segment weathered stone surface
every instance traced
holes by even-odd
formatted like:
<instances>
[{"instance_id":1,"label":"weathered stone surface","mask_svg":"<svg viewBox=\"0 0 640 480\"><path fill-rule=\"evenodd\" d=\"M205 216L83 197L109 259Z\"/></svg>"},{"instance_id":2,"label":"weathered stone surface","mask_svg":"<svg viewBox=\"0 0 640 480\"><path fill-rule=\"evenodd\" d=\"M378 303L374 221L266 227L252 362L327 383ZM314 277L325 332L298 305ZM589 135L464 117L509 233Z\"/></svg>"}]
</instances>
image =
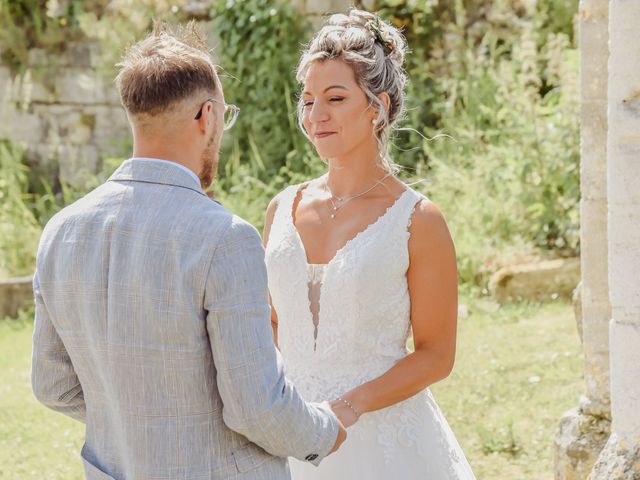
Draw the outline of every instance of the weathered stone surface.
<instances>
[{"instance_id":1,"label":"weathered stone surface","mask_svg":"<svg viewBox=\"0 0 640 480\"><path fill-rule=\"evenodd\" d=\"M103 99L103 95L101 91L104 90L104 83L102 78L90 70L79 68L66 68L58 70L55 80L55 89L56 97L60 103L69 104L85 104L100 103Z\"/></svg>"},{"instance_id":2,"label":"weathered stone surface","mask_svg":"<svg viewBox=\"0 0 640 480\"><path fill-rule=\"evenodd\" d=\"M0 317L5 316L15 317L19 310L26 308L33 304L32 276L10 278L6 280L0 280Z\"/></svg>"},{"instance_id":3,"label":"weathered stone surface","mask_svg":"<svg viewBox=\"0 0 640 480\"><path fill-rule=\"evenodd\" d=\"M118 154L122 154L123 146L131 137L131 130L124 109L120 106L104 106L100 105L85 109L85 115L92 115L95 121L95 126L93 136L95 144L103 155Z\"/></svg>"},{"instance_id":4,"label":"weathered stone surface","mask_svg":"<svg viewBox=\"0 0 640 480\"><path fill-rule=\"evenodd\" d=\"M22 145L42 141L43 137L43 126L42 119L35 112L16 109L9 104L0 105L0 138L10 139Z\"/></svg>"},{"instance_id":5,"label":"weathered stone surface","mask_svg":"<svg viewBox=\"0 0 640 480\"><path fill-rule=\"evenodd\" d=\"M589 480L640 480L640 442L633 444L626 442L620 438L614 433L610 437L600 455L588 479Z\"/></svg>"},{"instance_id":6,"label":"weathered stone surface","mask_svg":"<svg viewBox=\"0 0 640 480\"><path fill-rule=\"evenodd\" d=\"M614 429L619 438L626 439L640 443L640 333L640 324L628 323L622 323L615 316L614 310L614 318L611 323L610 329L611 347L610 357L611 367L611 398Z\"/></svg>"},{"instance_id":7,"label":"weathered stone surface","mask_svg":"<svg viewBox=\"0 0 640 480\"><path fill-rule=\"evenodd\" d=\"M580 280L580 261L577 257L569 259L559 259L531 264L517 265L503 268L490 277L489 288L495 298L501 302L516 300L526 300L537 301L550 299L559 296L570 298L573 291L576 287Z\"/></svg>"},{"instance_id":8,"label":"weathered stone surface","mask_svg":"<svg viewBox=\"0 0 640 480\"><path fill-rule=\"evenodd\" d=\"M554 438L555 454L555 480L585 480L589 474L608 438L610 433L610 419L588 415L582 412L577 407L565 413L561 419L558 432Z\"/></svg>"},{"instance_id":9,"label":"weathered stone surface","mask_svg":"<svg viewBox=\"0 0 640 480\"><path fill-rule=\"evenodd\" d=\"M81 186L85 184L88 178L97 172L100 158L97 148L93 145L59 145L56 152L60 167L59 174L61 180L76 186Z\"/></svg>"},{"instance_id":10,"label":"weathered stone surface","mask_svg":"<svg viewBox=\"0 0 640 480\"><path fill-rule=\"evenodd\" d=\"M572 303L574 311L574 316L576 323L577 329L582 343L583 340L583 321L582 308L581 281L573 292L572 295Z\"/></svg>"},{"instance_id":11,"label":"weathered stone surface","mask_svg":"<svg viewBox=\"0 0 640 480\"><path fill-rule=\"evenodd\" d=\"M351 4L351 2L344 0L306 0L306 6L305 4L306 12L309 14L323 15L337 13L345 13Z\"/></svg>"}]
</instances>

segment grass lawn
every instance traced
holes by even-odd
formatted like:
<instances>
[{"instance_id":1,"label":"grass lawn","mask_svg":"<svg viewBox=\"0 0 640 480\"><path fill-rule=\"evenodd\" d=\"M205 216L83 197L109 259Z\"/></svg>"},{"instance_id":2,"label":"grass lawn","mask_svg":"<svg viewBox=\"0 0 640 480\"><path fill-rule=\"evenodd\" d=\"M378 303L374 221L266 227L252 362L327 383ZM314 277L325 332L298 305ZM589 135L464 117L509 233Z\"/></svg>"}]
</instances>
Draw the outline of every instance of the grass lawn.
<instances>
[{"instance_id":1,"label":"grass lawn","mask_svg":"<svg viewBox=\"0 0 640 480\"><path fill-rule=\"evenodd\" d=\"M553 455L552 440L560 415L576 404L583 390L581 349L571 306L562 301L539 305L517 304L500 307L487 300L473 300L468 302L469 316L460 320L457 363L451 376L431 389L454 430L479 480L552 480ZM38 404L31 392L29 375L32 325L30 312L16 320L0 319L0 480L42 479L55 480L74 480L83 478L78 452L82 446L83 426Z\"/></svg>"}]
</instances>

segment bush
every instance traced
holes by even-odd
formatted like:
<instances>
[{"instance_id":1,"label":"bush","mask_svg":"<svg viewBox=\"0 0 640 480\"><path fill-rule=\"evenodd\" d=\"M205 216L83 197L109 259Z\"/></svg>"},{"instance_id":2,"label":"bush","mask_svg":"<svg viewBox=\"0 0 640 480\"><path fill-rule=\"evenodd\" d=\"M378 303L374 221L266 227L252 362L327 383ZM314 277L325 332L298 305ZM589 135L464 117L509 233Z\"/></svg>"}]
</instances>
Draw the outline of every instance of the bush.
<instances>
[{"instance_id":1,"label":"bush","mask_svg":"<svg viewBox=\"0 0 640 480\"><path fill-rule=\"evenodd\" d=\"M579 250L578 200L579 196L577 62L572 20L577 11L577 1L545 0L526 2L471 0L440 2L433 0L377 0L375 7L387 18L403 28L412 49L407 65L410 81L407 117L403 124L430 138L445 132L449 137L424 142L416 133L398 131L392 155L405 167L404 179L422 181L416 185L444 209L456 243L462 280L469 285L484 285L484 274L512 255L576 255ZM299 88L294 76L301 47L313 34L307 20L286 3L273 0L216 0L211 14L227 103L236 103L242 110L237 125L225 137L216 194L225 205L261 228L267 201L284 187L322 173L326 168L298 129L295 108ZM152 15L169 20L184 19L183 0L175 1L176 8L167 2L142 1L135 8L126 0L110 2L118 8L106 8L105 0L97 0L80 8L73 2L65 2L78 30L102 43L104 65L112 65L124 47L150 27ZM36 226L60 208L97 184L119 163L119 159L83 188L74 190L65 185L57 196L44 184L40 196L25 197L26 188L10 214L17 224ZM31 221L18 204L32 208ZM21 269L15 256L11 269ZM19 241L7 250L28 243Z\"/></svg>"},{"instance_id":2,"label":"bush","mask_svg":"<svg viewBox=\"0 0 640 480\"><path fill-rule=\"evenodd\" d=\"M377 6L396 24L403 27L411 45L418 45L409 57L408 70L412 83L407 104L412 108L405 123L429 137L444 133L452 137L423 142L421 151L415 153L416 137L404 134L397 139L403 164L413 166L417 177L427 179L418 188L428 194L445 212L457 246L461 278L465 283L484 284L483 273L492 270L508 257L549 253L555 255L576 255L579 250L579 153L577 51L573 46L573 16L577 10L577 2L540 1L535 10L513 8L511 2L465 1L443 3L408 0L384 0Z\"/></svg>"},{"instance_id":3,"label":"bush","mask_svg":"<svg viewBox=\"0 0 640 480\"><path fill-rule=\"evenodd\" d=\"M28 169L22 162L23 150L5 141L0 141L0 277L24 275L31 273L35 262L35 256L41 229L31 206L33 199L27 192L28 186Z\"/></svg>"}]
</instances>

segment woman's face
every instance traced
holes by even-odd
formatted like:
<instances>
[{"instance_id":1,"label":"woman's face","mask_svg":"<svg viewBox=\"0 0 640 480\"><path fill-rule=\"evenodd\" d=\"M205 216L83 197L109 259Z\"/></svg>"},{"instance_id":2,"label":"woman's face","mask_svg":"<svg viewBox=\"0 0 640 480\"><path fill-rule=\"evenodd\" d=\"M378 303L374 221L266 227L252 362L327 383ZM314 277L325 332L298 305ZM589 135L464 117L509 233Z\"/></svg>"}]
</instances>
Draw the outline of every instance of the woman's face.
<instances>
[{"instance_id":1,"label":"woman's face","mask_svg":"<svg viewBox=\"0 0 640 480\"><path fill-rule=\"evenodd\" d=\"M341 60L328 60L312 62L304 79L302 99L303 107L302 118L305 129L320 156L328 159L346 156L358 150L371 151L377 150L373 121L378 114L370 104L365 93L357 83L352 68Z\"/></svg>"}]
</instances>

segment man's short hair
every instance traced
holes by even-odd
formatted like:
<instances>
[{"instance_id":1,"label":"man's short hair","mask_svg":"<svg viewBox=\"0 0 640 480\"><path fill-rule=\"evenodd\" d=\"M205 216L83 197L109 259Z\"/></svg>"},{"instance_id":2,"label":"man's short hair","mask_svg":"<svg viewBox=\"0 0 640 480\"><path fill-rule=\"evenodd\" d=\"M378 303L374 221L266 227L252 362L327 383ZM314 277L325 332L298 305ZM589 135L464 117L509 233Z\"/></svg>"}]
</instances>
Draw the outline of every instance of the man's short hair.
<instances>
[{"instance_id":1,"label":"man's short hair","mask_svg":"<svg viewBox=\"0 0 640 480\"><path fill-rule=\"evenodd\" d=\"M162 113L173 104L187 98L200 91L214 93L217 87L215 65L208 46L198 31L194 23L190 22L187 26L172 30L166 23L156 23L151 34L128 49L122 61L117 65L119 72L115 81L124 107L132 115L144 114L153 115Z\"/></svg>"}]
</instances>

